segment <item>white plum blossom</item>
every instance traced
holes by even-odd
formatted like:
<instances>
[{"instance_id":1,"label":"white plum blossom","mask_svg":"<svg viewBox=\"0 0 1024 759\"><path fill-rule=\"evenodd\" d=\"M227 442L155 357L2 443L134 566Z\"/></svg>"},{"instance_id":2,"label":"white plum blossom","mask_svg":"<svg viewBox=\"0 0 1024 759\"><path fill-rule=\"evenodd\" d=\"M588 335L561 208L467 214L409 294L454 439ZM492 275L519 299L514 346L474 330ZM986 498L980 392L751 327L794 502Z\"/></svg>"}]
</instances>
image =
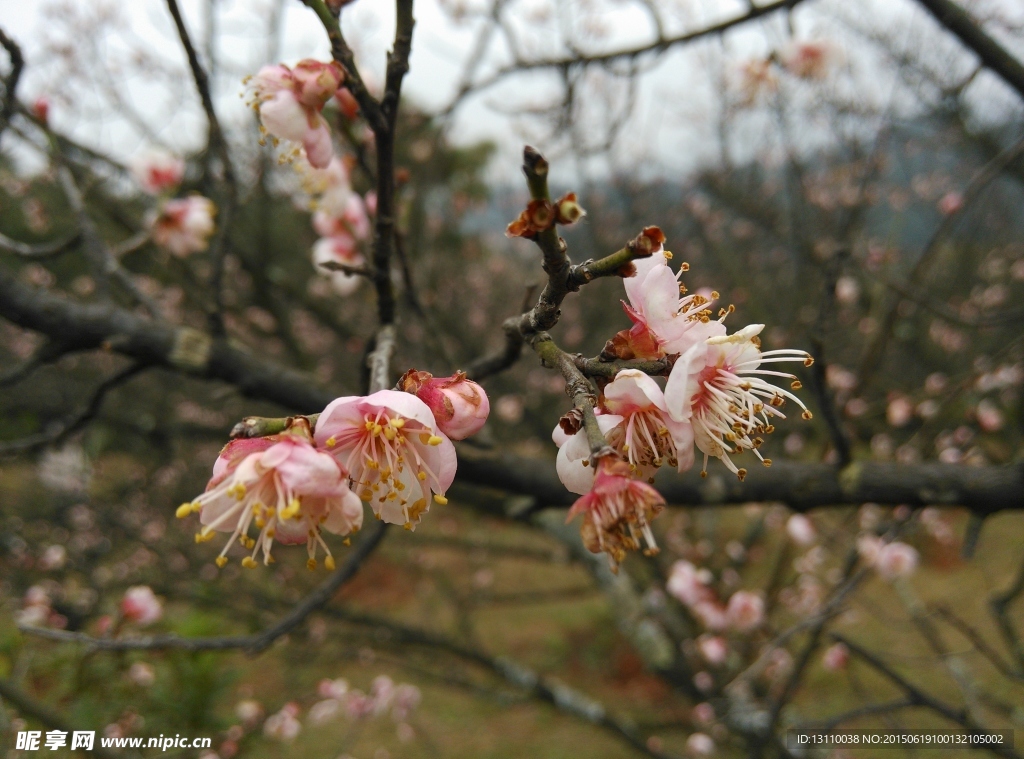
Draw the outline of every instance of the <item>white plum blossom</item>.
<instances>
[{"instance_id":1,"label":"white plum blossom","mask_svg":"<svg viewBox=\"0 0 1024 759\"><path fill-rule=\"evenodd\" d=\"M689 470L694 460L692 430L687 422L676 421L669 415L662 390L652 378L639 370L622 370L604 389L602 412L598 417L599 425L615 449L620 451L635 476L651 481L656 470L665 463L681 471ZM593 481L594 471L589 462L589 450L585 430L580 429L561 446L556 465L559 476L570 492L585 493Z\"/></svg>"},{"instance_id":2,"label":"white plum blossom","mask_svg":"<svg viewBox=\"0 0 1024 759\"><path fill-rule=\"evenodd\" d=\"M130 161L130 170L133 177L146 193L156 195L174 191L180 184L184 176L185 164L182 159L163 150L152 150L140 154Z\"/></svg>"},{"instance_id":3,"label":"white plum blossom","mask_svg":"<svg viewBox=\"0 0 1024 759\"><path fill-rule=\"evenodd\" d=\"M669 376L665 392L668 410L674 420L691 422L696 446L705 454L702 475L706 475L708 456L720 458L726 466L742 480L747 470L738 468L729 456L751 449L766 467L771 465L770 459L764 459L758 450L764 440L759 435L774 432L773 419L786 417L781 410L788 398L801 406L803 418L810 419L811 414L800 399L790 391L769 383L762 377L777 376L791 380L791 387L798 390L801 385L794 375L762 368L765 364L798 361L808 367L814 360L804 351L788 349L760 352L758 336L765 325L754 324L732 335L712 337L692 347L678 359Z\"/></svg>"},{"instance_id":4,"label":"white plum blossom","mask_svg":"<svg viewBox=\"0 0 1024 759\"><path fill-rule=\"evenodd\" d=\"M334 291L341 296L346 296L355 292L361 283L361 275L338 270L331 270L324 265L335 264L341 264L353 267L362 267L365 263L365 258L356 246L354 240L349 236L343 235L318 239L312 249L312 260L317 271L329 277Z\"/></svg>"}]
</instances>

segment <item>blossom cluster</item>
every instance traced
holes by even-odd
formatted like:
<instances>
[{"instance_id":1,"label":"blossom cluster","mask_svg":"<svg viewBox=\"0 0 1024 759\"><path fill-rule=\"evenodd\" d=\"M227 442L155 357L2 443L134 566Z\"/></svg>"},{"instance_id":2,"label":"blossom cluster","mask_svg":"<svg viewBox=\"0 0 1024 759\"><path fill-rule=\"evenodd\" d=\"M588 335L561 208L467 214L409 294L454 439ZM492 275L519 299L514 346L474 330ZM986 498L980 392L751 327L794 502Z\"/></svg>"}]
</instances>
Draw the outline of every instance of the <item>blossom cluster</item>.
<instances>
[{"instance_id":1,"label":"blossom cluster","mask_svg":"<svg viewBox=\"0 0 1024 759\"><path fill-rule=\"evenodd\" d=\"M131 168L132 175L144 192L157 198L157 207L147 216L147 223L153 242L180 259L207 249L209 239L215 230L216 207L212 201L198 194L177 198L173 196L180 186L184 178L185 164L182 159L164 151L149 151L139 155L132 161Z\"/></svg>"},{"instance_id":2,"label":"blossom cluster","mask_svg":"<svg viewBox=\"0 0 1024 759\"><path fill-rule=\"evenodd\" d=\"M748 450L766 467L772 463L758 451L777 420L787 418L783 410L789 400L798 406L805 420L812 414L793 392L802 386L796 376L767 366L794 361L810 367L814 360L803 350L783 349L762 352L758 336L765 325L753 324L729 334L723 321L735 309L731 306L712 311L718 292L689 293L679 278L689 267L684 263L676 273L668 266L672 254L664 250L659 231L658 244L651 256L634 260L634 273L623 280L628 301L622 304L634 326L617 334L606 346L604 356L616 359L675 359L664 387L639 369L624 369L604 386L595 409L598 425L619 460L609 456L594 462L586 431L570 416L563 419L551 435L559 450L556 464L559 477L569 490L582 495L569 514L585 514L583 536L590 550L608 552L614 564L622 560L626 550L640 547L642 537L648 552L657 550L648 522L661 508L664 499L642 481L652 482L655 471L666 464L682 472L694 465L696 447L703 455L702 476L706 476L709 458L717 458L742 481L748 474L732 458ZM778 378L790 382L787 389L768 380Z\"/></svg>"},{"instance_id":3,"label":"blossom cluster","mask_svg":"<svg viewBox=\"0 0 1024 759\"><path fill-rule=\"evenodd\" d=\"M386 675L378 675L372 682L368 693L351 687L344 678L333 679L325 678L318 683L317 692L320 699L309 708L306 720L310 726L319 726L331 723L343 716L354 722L361 722L388 714L397 725L399 739L409 740L415 737L415 731L407 722L422 701L421 690L413 684L396 683ZM301 708L297 702L292 701L283 705L281 709L267 717L263 724L263 734L274 741L289 742L295 739L302 731ZM254 725L262 717L262 707L258 702L248 699L236 705L236 714L246 725Z\"/></svg>"},{"instance_id":4,"label":"blossom cluster","mask_svg":"<svg viewBox=\"0 0 1024 759\"><path fill-rule=\"evenodd\" d=\"M486 420L490 405L483 389L460 373L448 378L433 378L429 373L412 370L404 377L399 390L382 390L367 396L348 396L333 400L311 425L308 417L295 417L281 434L232 440L220 453L205 492L177 509L179 519L198 512L202 528L196 535L197 543L213 539L218 531L232 534L215 562L223 568L229 550L236 541L249 552L241 565L255 568L258 554L269 565L273 543L306 544L309 569L316 569L319 548L325 552L324 566L333 571L336 562L321 533L347 536L361 529L364 502L368 503L378 519L413 530L432 503L447 504L445 494L456 472L456 454L453 442L477 433Z\"/></svg>"}]
</instances>

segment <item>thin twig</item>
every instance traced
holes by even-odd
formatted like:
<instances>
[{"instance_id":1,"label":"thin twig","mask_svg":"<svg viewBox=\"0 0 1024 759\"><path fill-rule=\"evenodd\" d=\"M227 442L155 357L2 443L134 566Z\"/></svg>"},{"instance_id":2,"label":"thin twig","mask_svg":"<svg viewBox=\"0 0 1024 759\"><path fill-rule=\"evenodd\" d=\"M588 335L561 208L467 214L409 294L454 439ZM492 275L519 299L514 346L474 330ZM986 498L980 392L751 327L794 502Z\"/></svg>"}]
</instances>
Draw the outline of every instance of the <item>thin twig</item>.
<instances>
[{"instance_id":1,"label":"thin twig","mask_svg":"<svg viewBox=\"0 0 1024 759\"><path fill-rule=\"evenodd\" d=\"M82 238L78 231L61 240L53 242L34 245L14 240L0 233L0 251L10 253L22 258L35 260L44 259L57 256L72 249Z\"/></svg>"},{"instance_id":2,"label":"thin twig","mask_svg":"<svg viewBox=\"0 0 1024 759\"><path fill-rule=\"evenodd\" d=\"M237 200L237 185L227 140L217 116L213 101L209 80L189 35L176 0L167 0L167 5L176 27L182 45L186 53L191 71L208 121L208 144L220 159L222 180L218 194L219 216L216 233L209 247L211 266L210 284L213 300L209 316L211 332L216 336L224 335L223 310L223 271L227 248L226 243Z\"/></svg>"},{"instance_id":3,"label":"thin twig","mask_svg":"<svg viewBox=\"0 0 1024 759\"><path fill-rule=\"evenodd\" d=\"M4 89L4 97L0 109L0 137L6 128L14 112L16 101L16 89L24 67L24 58L19 45L0 28L0 43L8 53L11 65L11 72L3 79Z\"/></svg>"},{"instance_id":4,"label":"thin twig","mask_svg":"<svg viewBox=\"0 0 1024 759\"><path fill-rule=\"evenodd\" d=\"M144 365L136 363L107 379L95 389L88 403L83 409L60 422L51 430L15 440L0 443L0 455L31 450L50 445L57 445L90 422L98 413L107 394L148 367Z\"/></svg>"},{"instance_id":5,"label":"thin twig","mask_svg":"<svg viewBox=\"0 0 1024 759\"><path fill-rule=\"evenodd\" d=\"M289 613L261 632L253 635L186 638L171 634L127 639L98 638L82 633L27 626L18 626L22 632L50 640L82 644L90 650L123 651L134 650L161 650L176 649L193 651L242 649L251 655L262 653L277 640L299 626L310 614L326 605L338 590L356 574L366 560L379 545L386 532L386 523L378 521L371 526L349 554L345 562L323 583L299 602Z\"/></svg>"}]
</instances>

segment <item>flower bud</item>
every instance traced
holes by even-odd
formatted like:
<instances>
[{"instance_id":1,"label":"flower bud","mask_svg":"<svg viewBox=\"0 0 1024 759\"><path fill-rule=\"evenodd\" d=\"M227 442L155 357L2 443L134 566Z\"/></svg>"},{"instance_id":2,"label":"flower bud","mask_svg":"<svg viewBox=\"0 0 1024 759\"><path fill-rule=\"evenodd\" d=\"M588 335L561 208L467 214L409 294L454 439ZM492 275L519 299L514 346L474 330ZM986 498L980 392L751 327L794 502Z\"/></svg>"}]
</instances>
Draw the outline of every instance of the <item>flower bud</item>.
<instances>
[{"instance_id":1,"label":"flower bud","mask_svg":"<svg viewBox=\"0 0 1024 759\"><path fill-rule=\"evenodd\" d=\"M571 225L587 214L586 211L581 207L577 201L577 197L575 193L568 193L555 202L556 210L556 222L563 225Z\"/></svg>"},{"instance_id":2,"label":"flower bud","mask_svg":"<svg viewBox=\"0 0 1024 759\"><path fill-rule=\"evenodd\" d=\"M418 397L429 407L441 432L454 440L462 440L478 432L486 421L489 413L489 400L484 390L479 384L467 379L463 372L457 372L449 378L435 378L428 372L411 369L399 381L399 388Z\"/></svg>"}]
</instances>

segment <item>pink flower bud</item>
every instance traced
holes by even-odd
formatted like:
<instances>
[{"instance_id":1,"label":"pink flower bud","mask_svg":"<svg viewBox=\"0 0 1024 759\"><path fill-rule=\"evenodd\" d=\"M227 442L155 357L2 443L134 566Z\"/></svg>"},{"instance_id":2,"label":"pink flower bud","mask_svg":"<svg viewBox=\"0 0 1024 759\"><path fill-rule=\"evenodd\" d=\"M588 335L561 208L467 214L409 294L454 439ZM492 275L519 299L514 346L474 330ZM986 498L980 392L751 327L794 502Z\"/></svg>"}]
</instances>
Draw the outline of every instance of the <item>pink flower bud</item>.
<instances>
[{"instance_id":1,"label":"pink flower bud","mask_svg":"<svg viewBox=\"0 0 1024 759\"><path fill-rule=\"evenodd\" d=\"M31 107L32 113L44 126L48 124L48 118L50 106L50 102L48 98L44 96L39 96L33 103Z\"/></svg>"},{"instance_id":2,"label":"pink flower bud","mask_svg":"<svg viewBox=\"0 0 1024 759\"><path fill-rule=\"evenodd\" d=\"M337 62L324 63L311 59L303 59L292 69L293 85L298 99L303 105L320 110L330 98L334 96L344 78L343 70Z\"/></svg>"},{"instance_id":3,"label":"pink flower bud","mask_svg":"<svg viewBox=\"0 0 1024 759\"><path fill-rule=\"evenodd\" d=\"M836 643L827 649L823 656L822 663L825 669L831 671L838 671L846 668L849 658L849 651L846 645L840 643Z\"/></svg>"},{"instance_id":4,"label":"pink flower bud","mask_svg":"<svg viewBox=\"0 0 1024 759\"><path fill-rule=\"evenodd\" d=\"M147 626L160 619L162 615L162 604L149 586L134 586L127 590L121 604L121 613L127 621L134 622L141 626Z\"/></svg>"},{"instance_id":5,"label":"pink flower bud","mask_svg":"<svg viewBox=\"0 0 1024 759\"><path fill-rule=\"evenodd\" d=\"M184 178L185 164L183 160L165 151L156 150L143 153L134 158L131 163L131 173L144 191L152 195L156 195L175 190Z\"/></svg>"},{"instance_id":6,"label":"pink flower bud","mask_svg":"<svg viewBox=\"0 0 1024 759\"><path fill-rule=\"evenodd\" d=\"M789 518L786 526L787 532L794 542L801 546L808 546L814 543L817 539L817 535L814 527L810 519L803 515L799 514L795 514Z\"/></svg>"},{"instance_id":7,"label":"pink flower bud","mask_svg":"<svg viewBox=\"0 0 1024 759\"><path fill-rule=\"evenodd\" d=\"M404 391L415 395L425 403L433 414L439 429L451 439L462 440L478 432L486 421L490 409L488 397L480 385L466 378L464 372L457 372L449 378L434 378L430 373L411 369L399 380L399 387Z\"/></svg>"}]
</instances>

